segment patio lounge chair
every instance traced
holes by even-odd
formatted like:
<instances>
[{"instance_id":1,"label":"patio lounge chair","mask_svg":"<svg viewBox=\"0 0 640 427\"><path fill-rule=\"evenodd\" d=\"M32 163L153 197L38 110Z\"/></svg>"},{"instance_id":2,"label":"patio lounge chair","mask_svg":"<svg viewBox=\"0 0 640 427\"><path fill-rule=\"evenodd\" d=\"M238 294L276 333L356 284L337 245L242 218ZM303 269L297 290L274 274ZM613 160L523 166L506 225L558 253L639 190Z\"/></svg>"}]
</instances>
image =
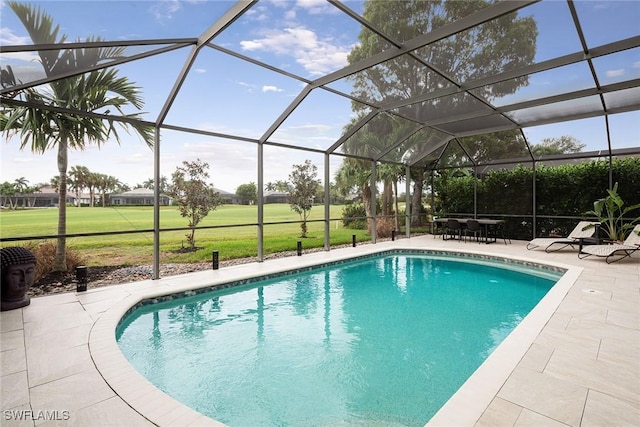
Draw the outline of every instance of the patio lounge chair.
<instances>
[{"instance_id":1,"label":"patio lounge chair","mask_svg":"<svg viewBox=\"0 0 640 427\"><path fill-rule=\"evenodd\" d=\"M578 223L574 229L567 237L545 238L537 238L530 241L527 245L528 250L544 247L546 252L552 252L560 250L568 246L574 247L573 245L580 245L580 239L590 237L596 232L596 226L600 226L600 222L593 222L583 221ZM562 245L559 247L552 249L551 248L557 245Z\"/></svg>"},{"instance_id":2,"label":"patio lounge chair","mask_svg":"<svg viewBox=\"0 0 640 427\"><path fill-rule=\"evenodd\" d=\"M604 244L583 246L577 255L582 259L592 255L600 257L605 257L607 263L609 264L631 256L635 252L640 250L640 224L635 226L635 227L625 241L621 244Z\"/></svg>"}]
</instances>

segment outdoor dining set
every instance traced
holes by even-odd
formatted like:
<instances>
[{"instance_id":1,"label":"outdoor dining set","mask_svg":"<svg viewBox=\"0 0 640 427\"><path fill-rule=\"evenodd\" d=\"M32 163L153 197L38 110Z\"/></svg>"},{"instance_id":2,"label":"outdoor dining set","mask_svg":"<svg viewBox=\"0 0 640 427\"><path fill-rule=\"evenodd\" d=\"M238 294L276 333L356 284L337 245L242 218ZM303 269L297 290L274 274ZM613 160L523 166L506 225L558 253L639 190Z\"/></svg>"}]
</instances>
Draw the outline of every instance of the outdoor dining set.
<instances>
[{"instance_id":1,"label":"outdoor dining set","mask_svg":"<svg viewBox=\"0 0 640 427\"><path fill-rule=\"evenodd\" d=\"M485 218L434 218L434 224L439 230L444 240L456 239L466 241L468 237L473 238L478 242L483 242L487 244L496 242L499 235L502 240L506 243L511 240L505 234L505 221Z\"/></svg>"},{"instance_id":2,"label":"outdoor dining set","mask_svg":"<svg viewBox=\"0 0 640 427\"><path fill-rule=\"evenodd\" d=\"M573 230L567 236L545 237L536 238L528 242L526 247L528 250L543 249L547 252L554 252L568 247L578 249L578 257L582 259L591 256L604 258L607 263L612 263L631 256L640 251L640 224L636 224L632 231L624 241L615 241L602 237L600 231L601 222L585 221L580 221ZM434 236L441 235L444 240L458 240L466 242L468 237L479 243L494 243L500 238L506 243L511 241L506 233L505 221L485 218L434 218L433 224L435 228L433 232Z\"/></svg>"}]
</instances>

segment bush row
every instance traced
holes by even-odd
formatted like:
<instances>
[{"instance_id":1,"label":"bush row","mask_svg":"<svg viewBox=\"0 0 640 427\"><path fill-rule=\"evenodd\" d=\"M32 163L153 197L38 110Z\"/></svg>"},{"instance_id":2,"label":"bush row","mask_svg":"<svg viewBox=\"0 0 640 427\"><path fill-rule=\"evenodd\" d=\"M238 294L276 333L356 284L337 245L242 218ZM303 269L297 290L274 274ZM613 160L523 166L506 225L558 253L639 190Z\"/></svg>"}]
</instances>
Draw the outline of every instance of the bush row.
<instances>
[{"instance_id":1,"label":"bush row","mask_svg":"<svg viewBox=\"0 0 640 427\"><path fill-rule=\"evenodd\" d=\"M609 186L609 163L605 161L591 161L582 163L557 166L540 166L535 171L536 222L537 235L545 235L552 231L567 233L575 226L575 218L584 218L586 212L593 209L593 203L600 198L606 197ZM521 166L511 169L491 171L477 181L477 216L498 215L506 215L507 227L512 238L527 240L532 237L533 193L534 172L532 168ZM474 176L456 176L450 172L445 172L435 180L435 189L437 194L435 212L440 216L456 214L467 215L474 213ZM618 192L626 206L640 203L640 157L631 157L623 159L613 159L611 166L613 184L619 182ZM546 217L570 217L566 218L544 218Z\"/></svg>"}]
</instances>

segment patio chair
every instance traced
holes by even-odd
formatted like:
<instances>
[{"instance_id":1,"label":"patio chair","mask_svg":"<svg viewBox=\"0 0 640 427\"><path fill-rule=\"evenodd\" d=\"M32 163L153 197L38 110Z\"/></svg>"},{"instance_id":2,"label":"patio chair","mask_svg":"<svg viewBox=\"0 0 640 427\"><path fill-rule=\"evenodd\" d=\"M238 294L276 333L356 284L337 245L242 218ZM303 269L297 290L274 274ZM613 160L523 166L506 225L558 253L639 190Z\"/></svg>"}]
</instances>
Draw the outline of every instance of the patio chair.
<instances>
[{"instance_id":1,"label":"patio chair","mask_svg":"<svg viewBox=\"0 0 640 427\"><path fill-rule=\"evenodd\" d=\"M631 256L635 252L640 250L640 224L635 226L631 233L622 244L603 244L582 246L577 256L582 259L592 255L600 257L605 257L606 262L609 264Z\"/></svg>"},{"instance_id":2,"label":"patio chair","mask_svg":"<svg viewBox=\"0 0 640 427\"><path fill-rule=\"evenodd\" d=\"M455 239L455 234L459 235L458 236L458 240L461 240L462 235L461 234L462 228L460 222L456 219L449 219L447 222L447 227L446 234L452 238Z\"/></svg>"},{"instance_id":3,"label":"patio chair","mask_svg":"<svg viewBox=\"0 0 640 427\"><path fill-rule=\"evenodd\" d=\"M506 246L508 240L510 245L512 243L510 238L506 230L507 226L506 223L501 223L496 225L495 231L496 239L497 239L499 233L505 244Z\"/></svg>"},{"instance_id":4,"label":"patio chair","mask_svg":"<svg viewBox=\"0 0 640 427\"><path fill-rule=\"evenodd\" d=\"M473 220L471 219L466 222L466 227L464 231L465 237L465 243L466 241L466 237L470 235L474 236L477 242L480 242L479 236L481 239L482 235L482 228L480 224L477 220Z\"/></svg>"},{"instance_id":5,"label":"patio chair","mask_svg":"<svg viewBox=\"0 0 640 427\"><path fill-rule=\"evenodd\" d=\"M580 245L580 239L593 236L597 228L595 228L601 224L598 222L581 221L576 226L572 232L566 237L544 238L537 238L530 241L526 246L528 250L545 247L545 252L549 253L560 250L568 246L574 249L574 245ZM560 244L562 246L552 249L551 248Z\"/></svg>"}]
</instances>

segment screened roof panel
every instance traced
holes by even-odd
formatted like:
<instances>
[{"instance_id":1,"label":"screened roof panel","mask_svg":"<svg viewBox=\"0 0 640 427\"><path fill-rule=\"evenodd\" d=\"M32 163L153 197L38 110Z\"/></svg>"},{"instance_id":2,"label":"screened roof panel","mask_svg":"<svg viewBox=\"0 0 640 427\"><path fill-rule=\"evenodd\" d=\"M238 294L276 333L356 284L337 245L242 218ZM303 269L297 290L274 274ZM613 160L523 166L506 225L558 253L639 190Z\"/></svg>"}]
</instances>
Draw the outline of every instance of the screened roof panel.
<instances>
[{"instance_id":1,"label":"screened roof panel","mask_svg":"<svg viewBox=\"0 0 640 427\"><path fill-rule=\"evenodd\" d=\"M568 120L580 115L596 114L603 111L603 107L599 96L588 96L544 105L507 112L506 114L515 121L525 125L532 125L537 122L551 120Z\"/></svg>"},{"instance_id":2,"label":"screened roof panel","mask_svg":"<svg viewBox=\"0 0 640 427\"><path fill-rule=\"evenodd\" d=\"M280 2L270 2L260 1L223 31L220 35L213 39L213 43L281 69L306 78L318 77L337 70L347 65L347 57L358 42L359 24L330 3L324 2L311 2L305 3L284 1Z\"/></svg>"},{"instance_id":3,"label":"screened roof panel","mask_svg":"<svg viewBox=\"0 0 640 427\"><path fill-rule=\"evenodd\" d=\"M513 12L497 20L493 20L455 34L445 39L439 40L425 47L416 50L416 55L455 81L460 83L485 77L531 64L535 55L535 21L530 18L519 18L517 12ZM504 22L518 22L527 29L522 33L525 37L517 43L506 42L509 38L508 29L504 26ZM463 5L477 5L477 2L451 2L452 7L469 7Z\"/></svg>"},{"instance_id":4,"label":"screened roof panel","mask_svg":"<svg viewBox=\"0 0 640 427\"><path fill-rule=\"evenodd\" d=\"M422 2L418 3L401 0L394 0L397 6L392 9L384 2L367 3L362 1L340 0L344 4L358 14L366 18L374 14L377 22L376 28L389 38L400 43L404 43L426 33L432 32L481 10L489 5L482 5L478 3L462 2L447 4L440 2ZM393 19L389 18L400 16L411 16L411 21L414 25L403 27L399 29L391 26Z\"/></svg>"},{"instance_id":5,"label":"screened roof panel","mask_svg":"<svg viewBox=\"0 0 640 427\"><path fill-rule=\"evenodd\" d=\"M536 51L534 62L538 63L569 54L582 51L582 46L573 21L568 3L563 1L547 0L543 0L519 10L518 15L522 17L530 17L535 20L536 26L538 33L535 40Z\"/></svg>"},{"instance_id":6,"label":"screened roof panel","mask_svg":"<svg viewBox=\"0 0 640 427\"><path fill-rule=\"evenodd\" d=\"M297 147L304 147L319 150L326 150L336 142L351 119L351 100L347 98L325 90L320 87L311 91L266 141ZM283 109L275 111L281 113ZM293 102L293 97L288 100Z\"/></svg>"},{"instance_id":7,"label":"screened roof panel","mask_svg":"<svg viewBox=\"0 0 640 427\"><path fill-rule=\"evenodd\" d=\"M609 109L620 109L631 108L635 109L639 108L640 104L640 88L637 87L633 88L617 91L606 93L604 95L605 103Z\"/></svg>"},{"instance_id":8,"label":"screened roof panel","mask_svg":"<svg viewBox=\"0 0 640 427\"><path fill-rule=\"evenodd\" d=\"M452 138L450 135L431 128L425 128L419 132L419 142L407 152L404 159L407 164L423 167L430 163L437 161L439 158L441 153Z\"/></svg>"},{"instance_id":9,"label":"screened roof panel","mask_svg":"<svg viewBox=\"0 0 640 427\"><path fill-rule=\"evenodd\" d=\"M640 48L635 48L596 58L594 58L593 63L600 84L605 85L640 78Z\"/></svg>"},{"instance_id":10,"label":"screened roof panel","mask_svg":"<svg viewBox=\"0 0 640 427\"><path fill-rule=\"evenodd\" d=\"M127 62L111 67L102 68L96 71L103 76L113 73L114 79L125 77L135 82L135 88L140 100L142 101L139 109L128 103L124 103L120 106L120 110L116 107L111 105L105 106L100 103L86 105L86 111L93 113L104 114L114 118L122 117L133 114L142 120L151 122L155 121L170 91L170 86L157 86L157 82L174 76L178 73L187 54L185 48L168 52L163 56L157 55L151 56L135 61ZM46 105L51 105L55 98L48 82L33 87L40 93L44 94L45 98L37 99L30 98L30 102L42 102ZM92 80L98 78L90 73L73 73L76 77L70 81L74 82L72 87L82 91ZM69 108L69 101L57 100L56 107ZM117 97L114 93L107 91L104 97L109 98ZM149 73L148 69L155 69L155 73Z\"/></svg>"},{"instance_id":11,"label":"screened roof panel","mask_svg":"<svg viewBox=\"0 0 640 427\"><path fill-rule=\"evenodd\" d=\"M464 150L457 140L451 140L447 145L440 158L438 166L449 168L456 167L473 167L473 162Z\"/></svg>"},{"instance_id":12,"label":"screened roof panel","mask_svg":"<svg viewBox=\"0 0 640 427\"><path fill-rule=\"evenodd\" d=\"M410 162L410 157L415 154L415 152L422 144L426 144L433 132L431 129L418 127L411 130L399 145L378 159L384 162L405 163Z\"/></svg>"},{"instance_id":13,"label":"screened roof panel","mask_svg":"<svg viewBox=\"0 0 640 427\"><path fill-rule=\"evenodd\" d=\"M634 147L637 147L640 140L640 110L633 111L609 116L610 133L611 139L611 145L613 149L622 149ZM631 128L631 132L628 133L623 130Z\"/></svg>"},{"instance_id":14,"label":"screened roof panel","mask_svg":"<svg viewBox=\"0 0 640 427\"><path fill-rule=\"evenodd\" d=\"M165 53L161 55L155 55L139 60L129 62L113 67L118 70L118 75L125 76L135 83L144 101L144 106L141 111L144 119L152 122L156 120L171 91L172 86L158 84L175 77L179 72L184 62L188 56L190 49L186 47ZM138 111L130 106L123 108L130 113ZM116 111L111 110L111 114L116 116ZM153 73L148 71L153 69Z\"/></svg>"},{"instance_id":15,"label":"screened roof panel","mask_svg":"<svg viewBox=\"0 0 640 427\"><path fill-rule=\"evenodd\" d=\"M594 80L588 65L585 61L561 67L543 71L533 74L527 76L528 81L527 85L521 86L514 92L499 97L490 95L494 93L505 93L499 88L506 83L504 82L488 85L478 89L472 89L471 92L479 96L485 95L494 106L498 107L566 93L591 88L594 86Z\"/></svg>"},{"instance_id":16,"label":"screened roof panel","mask_svg":"<svg viewBox=\"0 0 640 427\"><path fill-rule=\"evenodd\" d=\"M168 113L165 123L173 125L226 134L259 139L282 112L301 91L303 86L299 81L209 48L204 48L196 58ZM229 73L228 69L233 69L234 73Z\"/></svg>"},{"instance_id":17,"label":"screened roof panel","mask_svg":"<svg viewBox=\"0 0 640 427\"><path fill-rule=\"evenodd\" d=\"M450 82L425 66L410 55L403 55L384 62L331 83L326 86L351 94L357 98L367 101L390 102L401 100L430 93L434 91L453 86ZM406 70L412 70L408 74Z\"/></svg>"},{"instance_id":18,"label":"screened roof panel","mask_svg":"<svg viewBox=\"0 0 640 427\"><path fill-rule=\"evenodd\" d=\"M85 41L89 36L98 36L105 40L115 41L197 37L221 17L236 2L227 0L182 3L176 2L116 1L101 0L89 1L59 0L53 8L50 0L31 2L53 17L55 24L60 26L60 35L67 35L67 42ZM10 9L3 5L2 27L14 29L17 18ZM30 38L26 37L16 44L34 44ZM130 25L135 21L135 26Z\"/></svg>"},{"instance_id":19,"label":"screened roof panel","mask_svg":"<svg viewBox=\"0 0 640 427\"><path fill-rule=\"evenodd\" d=\"M602 0L598 1L578 1L574 2L577 14L588 46L598 46L638 35L638 22L640 22L640 2L636 1L613 1Z\"/></svg>"},{"instance_id":20,"label":"screened roof panel","mask_svg":"<svg viewBox=\"0 0 640 427\"><path fill-rule=\"evenodd\" d=\"M469 156L473 159L476 164L482 164L496 160L520 158L526 158L529 152L523 137L519 130L514 131L498 132L488 134L471 136L459 138L459 142Z\"/></svg>"},{"instance_id":21,"label":"screened roof panel","mask_svg":"<svg viewBox=\"0 0 640 427\"><path fill-rule=\"evenodd\" d=\"M428 101L408 105L392 110L393 112L411 119L430 124L433 123L438 123L442 121L451 122L468 117L470 115L485 115L490 114L494 109L465 92L450 95L428 100Z\"/></svg>"},{"instance_id":22,"label":"screened roof panel","mask_svg":"<svg viewBox=\"0 0 640 427\"><path fill-rule=\"evenodd\" d=\"M485 116L470 119L454 121L437 125L437 128L453 135L464 136L475 133L480 134L502 130L515 129L516 125L502 115L493 114Z\"/></svg>"},{"instance_id":23,"label":"screened roof panel","mask_svg":"<svg viewBox=\"0 0 640 427\"><path fill-rule=\"evenodd\" d=\"M400 142L404 140L421 126L416 123L391 114L383 113L379 113L372 118L356 130L352 135L348 137L340 148L340 153L349 154L377 159L388 154L392 151L397 149ZM345 128L345 131L349 131L352 126ZM357 126L360 123L353 123ZM400 153L395 153L395 155L400 155Z\"/></svg>"},{"instance_id":24,"label":"screened roof panel","mask_svg":"<svg viewBox=\"0 0 640 427\"><path fill-rule=\"evenodd\" d=\"M139 46L124 46L113 45L100 49L96 48L72 49L52 49L41 52L46 58L44 60L37 51L19 52L6 52L4 46L2 54L2 67L10 67L14 77L13 81L3 81L3 86L8 83L5 87L10 88L14 86L21 87L28 84L39 84L54 79L78 74L98 66L102 67L110 65L122 67L136 56L139 61L156 56L162 56L164 60L172 52L176 50L183 50L187 43L177 43L173 44L158 44ZM51 64L49 76L42 65L44 61ZM171 77L167 76L169 79L175 77L175 71ZM106 49L108 56L104 57ZM65 58L61 62L59 58Z\"/></svg>"},{"instance_id":25,"label":"screened roof panel","mask_svg":"<svg viewBox=\"0 0 640 427\"><path fill-rule=\"evenodd\" d=\"M543 148L536 148L536 146L543 146L547 142L559 141L570 142L569 146L576 146L577 151L583 151L588 152L593 151L608 150L606 123L604 117L593 117L578 120L528 127L522 130L531 148L534 153ZM574 153L576 150L566 150L567 153ZM552 154L558 155L557 151Z\"/></svg>"},{"instance_id":26,"label":"screened roof panel","mask_svg":"<svg viewBox=\"0 0 640 427\"><path fill-rule=\"evenodd\" d=\"M428 169L436 169L438 165L442 153L446 147L446 144L430 152L429 154L417 161L412 164L413 167Z\"/></svg>"}]
</instances>

